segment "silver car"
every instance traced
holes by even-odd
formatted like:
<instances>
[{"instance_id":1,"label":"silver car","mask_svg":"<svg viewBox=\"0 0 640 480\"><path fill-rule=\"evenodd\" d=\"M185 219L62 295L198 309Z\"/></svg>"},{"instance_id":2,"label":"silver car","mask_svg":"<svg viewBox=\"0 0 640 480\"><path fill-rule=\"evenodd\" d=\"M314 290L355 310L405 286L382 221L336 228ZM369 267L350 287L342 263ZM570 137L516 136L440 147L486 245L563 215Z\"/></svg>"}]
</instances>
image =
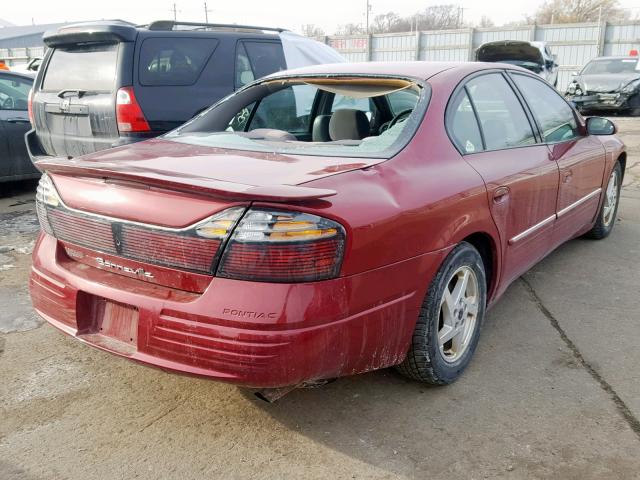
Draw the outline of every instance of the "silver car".
<instances>
[{"instance_id":1,"label":"silver car","mask_svg":"<svg viewBox=\"0 0 640 480\"><path fill-rule=\"evenodd\" d=\"M568 86L565 95L568 100L572 101L581 112L587 112L591 110L606 110L627 112L633 115L640 115L640 65L638 56L617 56L615 57L598 57L587 63L580 73L575 73L574 77Z\"/></svg>"}]
</instances>

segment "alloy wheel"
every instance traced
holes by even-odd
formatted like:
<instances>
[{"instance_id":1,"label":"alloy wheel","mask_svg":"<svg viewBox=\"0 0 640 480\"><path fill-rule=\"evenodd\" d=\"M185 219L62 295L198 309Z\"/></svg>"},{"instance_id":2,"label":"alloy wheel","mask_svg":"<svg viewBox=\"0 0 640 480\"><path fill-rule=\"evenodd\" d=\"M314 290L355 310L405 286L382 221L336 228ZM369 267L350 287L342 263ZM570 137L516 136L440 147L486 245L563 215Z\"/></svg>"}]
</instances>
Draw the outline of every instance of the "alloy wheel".
<instances>
[{"instance_id":1,"label":"alloy wheel","mask_svg":"<svg viewBox=\"0 0 640 480\"><path fill-rule=\"evenodd\" d=\"M607 228L614 219L614 217L618 200L618 173L617 169L614 169L611 175L605 194L605 202L603 210L603 223Z\"/></svg>"},{"instance_id":2,"label":"alloy wheel","mask_svg":"<svg viewBox=\"0 0 640 480\"><path fill-rule=\"evenodd\" d=\"M477 276L469 266L462 266L453 273L445 288L441 299L438 332L438 343L441 356L446 362L453 363L462 357L469 345L476 327L480 299Z\"/></svg>"}]
</instances>

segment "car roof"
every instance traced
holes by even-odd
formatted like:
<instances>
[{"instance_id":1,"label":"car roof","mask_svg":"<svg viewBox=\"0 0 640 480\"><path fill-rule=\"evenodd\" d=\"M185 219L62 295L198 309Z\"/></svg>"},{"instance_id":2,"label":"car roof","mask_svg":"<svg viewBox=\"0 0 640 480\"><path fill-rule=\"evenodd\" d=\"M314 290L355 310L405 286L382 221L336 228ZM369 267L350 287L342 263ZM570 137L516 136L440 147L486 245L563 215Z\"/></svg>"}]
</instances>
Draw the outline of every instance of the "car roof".
<instances>
[{"instance_id":1,"label":"car roof","mask_svg":"<svg viewBox=\"0 0 640 480\"><path fill-rule=\"evenodd\" d=\"M640 57L636 56L622 55L620 56L603 56L594 58L589 61L610 60L639 60Z\"/></svg>"},{"instance_id":2,"label":"car roof","mask_svg":"<svg viewBox=\"0 0 640 480\"><path fill-rule=\"evenodd\" d=\"M326 64L303 67L275 73L265 78L275 78L283 76L330 75L346 76L351 75L363 75L416 78L425 80L439 73L450 70L455 70L467 73L480 70L502 68L513 68L513 66L486 62L441 62L419 61L407 61L405 62L367 62Z\"/></svg>"}]
</instances>

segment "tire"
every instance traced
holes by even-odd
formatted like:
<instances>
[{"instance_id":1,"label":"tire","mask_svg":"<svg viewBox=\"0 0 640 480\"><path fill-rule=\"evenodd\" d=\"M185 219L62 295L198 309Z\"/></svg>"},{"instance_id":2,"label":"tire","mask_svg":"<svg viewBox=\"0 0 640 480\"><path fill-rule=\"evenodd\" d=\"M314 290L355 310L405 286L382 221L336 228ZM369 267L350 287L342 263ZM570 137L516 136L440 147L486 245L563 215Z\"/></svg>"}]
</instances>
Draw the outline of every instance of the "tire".
<instances>
[{"instance_id":1,"label":"tire","mask_svg":"<svg viewBox=\"0 0 640 480\"><path fill-rule=\"evenodd\" d=\"M434 385L445 385L454 382L463 372L474 354L478 341L486 307L486 285L485 270L481 256L471 244L462 242L452 250L445 260L431 283L422 304L408 353L404 361L396 367L401 374L411 379ZM464 292L466 297L474 300L453 315L448 305L455 303L451 294L455 293L455 287L467 273L467 286ZM449 319L448 323L455 322L453 330L461 333L440 346L439 333L447 339L445 317ZM446 288L447 290L449 300L444 299ZM474 283L476 288L471 288Z\"/></svg>"},{"instance_id":2,"label":"tire","mask_svg":"<svg viewBox=\"0 0 640 480\"><path fill-rule=\"evenodd\" d=\"M597 240L606 238L614 228L618 210L622 178L622 168L620 163L616 162L608 180L606 189L604 192L605 197L599 212L595 226L584 236Z\"/></svg>"}]
</instances>

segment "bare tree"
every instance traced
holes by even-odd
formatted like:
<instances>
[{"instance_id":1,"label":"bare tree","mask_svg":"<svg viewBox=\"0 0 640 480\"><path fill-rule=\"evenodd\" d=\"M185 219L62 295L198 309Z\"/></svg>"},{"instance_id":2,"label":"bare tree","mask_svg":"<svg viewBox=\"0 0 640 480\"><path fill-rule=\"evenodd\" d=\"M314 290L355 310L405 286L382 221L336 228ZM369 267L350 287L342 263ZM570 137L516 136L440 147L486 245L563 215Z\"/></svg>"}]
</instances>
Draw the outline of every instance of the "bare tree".
<instances>
[{"instance_id":1,"label":"bare tree","mask_svg":"<svg viewBox=\"0 0 640 480\"><path fill-rule=\"evenodd\" d=\"M371 25L370 28L371 33L383 33L404 32L412 30L408 18L403 18L394 12L390 12L385 14L375 16Z\"/></svg>"},{"instance_id":2,"label":"bare tree","mask_svg":"<svg viewBox=\"0 0 640 480\"><path fill-rule=\"evenodd\" d=\"M349 23L347 24L338 25L334 35L358 35L366 33L364 27L360 24Z\"/></svg>"},{"instance_id":3,"label":"bare tree","mask_svg":"<svg viewBox=\"0 0 640 480\"><path fill-rule=\"evenodd\" d=\"M301 28L301 32L303 36L310 37L317 37L324 36L325 32L319 27L313 24L304 24Z\"/></svg>"},{"instance_id":4,"label":"bare tree","mask_svg":"<svg viewBox=\"0 0 640 480\"><path fill-rule=\"evenodd\" d=\"M463 26L463 11L461 7L451 4L439 5L429 6L424 10L415 14L415 18L419 30L438 30L460 28Z\"/></svg>"},{"instance_id":5,"label":"bare tree","mask_svg":"<svg viewBox=\"0 0 640 480\"><path fill-rule=\"evenodd\" d=\"M533 16L527 16L528 23L546 24L553 23L569 23L592 22L600 20L614 21L623 19L624 15L624 11L620 6L618 0L548 0L540 6Z\"/></svg>"},{"instance_id":6,"label":"bare tree","mask_svg":"<svg viewBox=\"0 0 640 480\"><path fill-rule=\"evenodd\" d=\"M459 7L452 4L446 5L438 5L430 6L425 9L407 17L400 17L396 12L390 12L375 16L370 27L371 33L383 33L404 32L416 30L437 30L459 28L463 27L463 10ZM340 26L339 31L343 32L345 26Z\"/></svg>"},{"instance_id":7,"label":"bare tree","mask_svg":"<svg viewBox=\"0 0 640 480\"><path fill-rule=\"evenodd\" d=\"M484 15L483 15L478 23L478 27L483 28L487 28L496 26L492 19Z\"/></svg>"}]
</instances>

